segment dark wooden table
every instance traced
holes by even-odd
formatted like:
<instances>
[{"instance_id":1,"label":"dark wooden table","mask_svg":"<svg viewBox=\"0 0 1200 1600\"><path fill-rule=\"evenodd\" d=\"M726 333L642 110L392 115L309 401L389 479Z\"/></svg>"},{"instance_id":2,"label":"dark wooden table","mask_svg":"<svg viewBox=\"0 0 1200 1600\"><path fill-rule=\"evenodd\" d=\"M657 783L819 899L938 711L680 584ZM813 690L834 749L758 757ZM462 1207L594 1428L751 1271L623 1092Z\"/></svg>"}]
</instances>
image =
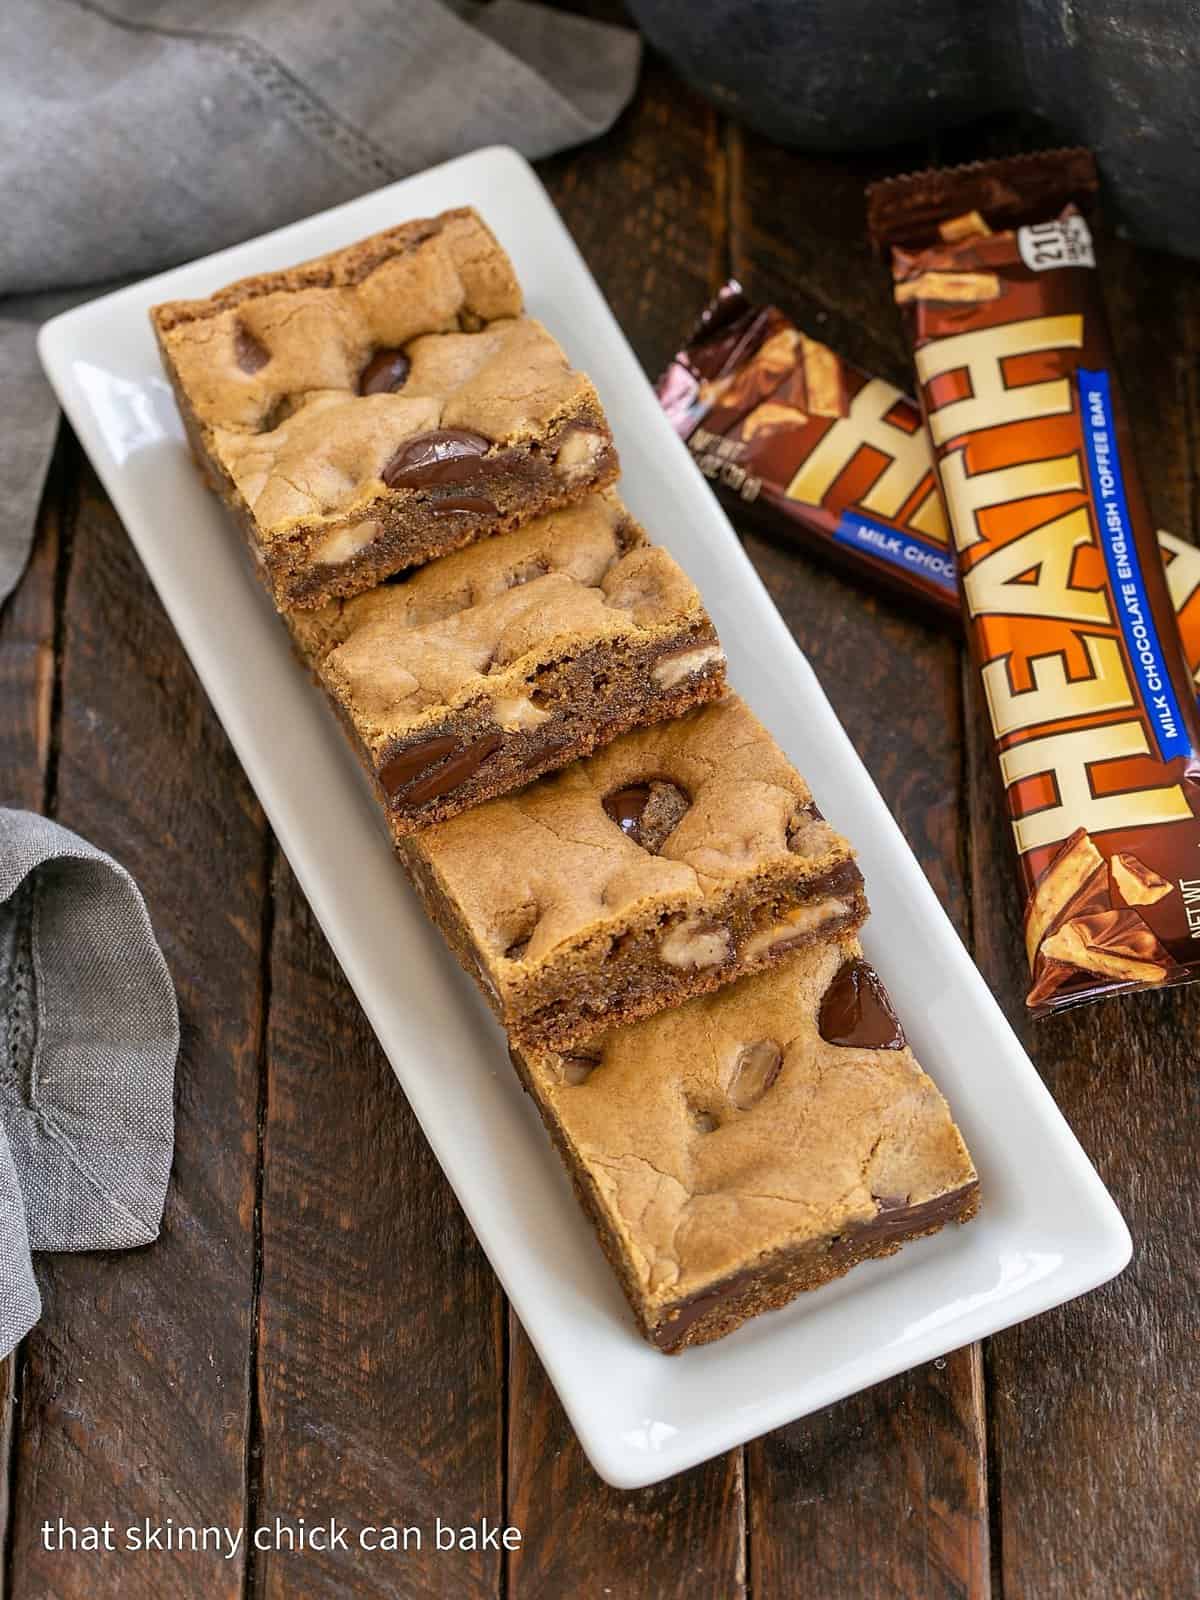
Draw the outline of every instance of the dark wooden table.
<instances>
[{"instance_id":1,"label":"dark wooden table","mask_svg":"<svg viewBox=\"0 0 1200 1600\"><path fill-rule=\"evenodd\" d=\"M30 570L0 617L0 801L46 811L122 859L142 885L179 991L183 1022L175 1164L161 1240L140 1252L40 1258L44 1319L7 1366L4 1592L11 1600L370 1596L647 1597L982 1597L1129 1600L1198 1595L1197 1241L1200 990L1134 997L1030 1027L1024 1016L1017 907L980 703L955 645L791 551L746 536L751 554L955 922L1131 1225L1137 1254L1120 1280L1068 1307L887 1383L651 1490L621 1494L597 1481L471 1234L305 902L119 523L73 439L63 435L50 478ZM729 126L651 61L635 105L606 140L542 166L552 193L650 375L657 372L701 301L729 272L861 362L906 383L904 350L885 286L862 241L862 184L877 173L981 153L986 132L870 160L816 159L786 152ZM1195 538L1200 510L1200 290L1193 267L1111 243L1104 271L1154 510L1162 525ZM336 1518L345 1525L511 1522L524 1532L520 1552L376 1554L62 1554L42 1549L42 1522L248 1526Z\"/></svg>"}]
</instances>

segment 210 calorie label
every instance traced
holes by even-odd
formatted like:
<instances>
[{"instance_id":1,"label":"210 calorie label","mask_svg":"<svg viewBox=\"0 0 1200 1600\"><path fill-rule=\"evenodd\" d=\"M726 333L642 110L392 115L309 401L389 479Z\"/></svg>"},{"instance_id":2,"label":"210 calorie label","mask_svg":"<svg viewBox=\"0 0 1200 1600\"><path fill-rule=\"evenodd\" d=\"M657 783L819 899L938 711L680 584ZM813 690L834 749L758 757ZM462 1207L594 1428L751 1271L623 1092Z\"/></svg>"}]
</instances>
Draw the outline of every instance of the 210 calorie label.
<instances>
[{"instance_id":1,"label":"210 calorie label","mask_svg":"<svg viewBox=\"0 0 1200 1600\"><path fill-rule=\"evenodd\" d=\"M1076 212L1070 212L1051 221L1022 227L1017 230L1017 242L1021 259L1028 269L1039 272L1069 267L1094 268L1096 263L1090 230L1084 217Z\"/></svg>"}]
</instances>

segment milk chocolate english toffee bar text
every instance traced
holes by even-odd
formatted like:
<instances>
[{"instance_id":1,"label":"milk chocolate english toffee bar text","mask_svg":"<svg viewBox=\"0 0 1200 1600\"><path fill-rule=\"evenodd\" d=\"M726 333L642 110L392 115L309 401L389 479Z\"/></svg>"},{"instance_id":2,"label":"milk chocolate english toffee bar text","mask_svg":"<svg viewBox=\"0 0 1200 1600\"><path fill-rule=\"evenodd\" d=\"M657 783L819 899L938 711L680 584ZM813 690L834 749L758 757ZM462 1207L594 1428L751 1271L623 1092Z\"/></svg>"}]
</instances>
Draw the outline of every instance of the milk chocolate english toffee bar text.
<instances>
[{"instance_id":1,"label":"milk chocolate english toffee bar text","mask_svg":"<svg viewBox=\"0 0 1200 1600\"><path fill-rule=\"evenodd\" d=\"M867 585L884 587L937 622L960 630L963 620L953 548L936 486L932 454L918 403L883 378L860 370L825 345L807 336L778 307L753 305L732 279L705 308L694 332L657 383L660 402L719 496L736 514L829 558ZM1157 538L1190 670L1200 684L1200 550L1159 529Z\"/></svg>"},{"instance_id":2,"label":"milk chocolate english toffee bar text","mask_svg":"<svg viewBox=\"0 0 1200 1600\"><path fill-rule=\"evenodd\" d=\"M1190 981L1200 973L1200 722L1133 450L1084 212L1097 184L1088 152L1064 151L888 180L868 192L873 240L890 251L895 293L914 352L919 391L952 531L970 648L983 683L1018 856L1032 984L1027 1003L1038 1015L1119 991Z\"/></svg>"}]
</instances>

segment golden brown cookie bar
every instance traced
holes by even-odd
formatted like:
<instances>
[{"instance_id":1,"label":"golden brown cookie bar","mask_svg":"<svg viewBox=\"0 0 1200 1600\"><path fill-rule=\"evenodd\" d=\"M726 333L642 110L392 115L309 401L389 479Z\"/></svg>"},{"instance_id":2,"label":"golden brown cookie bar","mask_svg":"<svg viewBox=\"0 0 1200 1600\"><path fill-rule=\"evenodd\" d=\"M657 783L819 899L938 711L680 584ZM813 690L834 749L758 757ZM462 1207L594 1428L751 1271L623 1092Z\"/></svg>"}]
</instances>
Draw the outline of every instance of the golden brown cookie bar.
<instances>
[{"instance_id":1,"label":"golden brown cookie bar","mask_svg":"<svg viewBox=\"0 0 1200 1600\"><path fill-rule=\"evenodd\" d=\"M775 1309L870 1258L892 1254L907 1240L973 1217L980 1203L977 1175L945 1100L910 1051L885 991L854 939L819 943L767 971L639 1023L612 1029L572 1054L537 1049L514 1053L514 1062L542 1115L646 1338L668 1354L721 1337L761 1311Z\"/></svg>"},{"instance_id":2,"label":"golden brown cookie bar","mask_svg":"<svg viewBox=\"0 0 1200 1600\"><path fill-rule=\"evenodd\" d=\"M466 968L475 975L514 1042L522 1046L563 1046L614 1023L650 1014L777 961L790 949L858 928L867 913L862 881L849 844L820 816L807 784L740 699L730 694L679 719L626 733L593 755L519 793L492 801L397 843L401 855L429 910Z\"/></svg>"},{"instance_id":3,"label":"golden brown cookie bar","mask_svg":"<svg viewBox=\"0 0 1200 1600\"><path fill-rule=\"evenodd\" d=\"M665 551L652 546L613 490L603 490L575 506L551 513L514 532L452 554L367 593L314 610L287 613L294 640L332 698L381 799L394 836L410 833L576 760L629 728L672 717L722 692L725 658L696 588Z\"/></svg>"},{"instance_id":4,"label":"golden brown cookie bar","mask_svg":"<svg viewBox=\"0 0 1200 1600\"><path fill-rule=\"evenodd\" d=\"M539 323L522 315L521 291L506 253L474 210L462 209L403 225L291 269L244 279L203 300L171 302L152 308L152 320L194 451L211 485L235 511L279 607L307 607L363 590L402 569L522 523L616 478L617 458L596 391Z\"/></svg>"}]
</instances>

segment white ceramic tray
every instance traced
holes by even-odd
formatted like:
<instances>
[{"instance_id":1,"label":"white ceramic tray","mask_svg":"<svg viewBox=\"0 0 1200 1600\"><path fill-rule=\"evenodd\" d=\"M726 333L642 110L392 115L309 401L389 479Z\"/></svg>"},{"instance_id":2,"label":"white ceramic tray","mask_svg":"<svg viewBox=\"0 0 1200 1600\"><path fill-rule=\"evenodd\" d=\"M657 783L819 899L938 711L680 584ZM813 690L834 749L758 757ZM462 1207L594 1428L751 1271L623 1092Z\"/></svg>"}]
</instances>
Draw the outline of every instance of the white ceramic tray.
<instances>
[{"instance_id":1,"label":"white ceramic tray","mask_svg":"<svg viewBox=\"0 0 1200 1600\"><path fill-rule=\"evenodd\" d=\"M41 356L66 411L117 508L303 887L436 1153L598 1472L618 1487L647 1484L916 1364L1049 1308L1106 1281L1127 1263L1131 1242L1121 1218L975 969L719 507L662 414L636 360L538 180L515 152L490 148L64 314L42 329ZM253 579L231 523L192 465L145 314L156 301L207 294L233 278L291 264L406 219L471 202L483 212L514 259L530 306L596 381L621 449L627 503L699 582L729 651L731 678L808 777L823 810L858 846L874 912L863 942L890 988L919 1057L947 1095L978 1163L985 1198L979 1219L871 1264L714 1344L668 1359L644 1344L534 1112L511 1072L497 1026L424 917L393 860L353 756L318 691L293 661L285 633Z\"/></svg>"}]
</instances>

